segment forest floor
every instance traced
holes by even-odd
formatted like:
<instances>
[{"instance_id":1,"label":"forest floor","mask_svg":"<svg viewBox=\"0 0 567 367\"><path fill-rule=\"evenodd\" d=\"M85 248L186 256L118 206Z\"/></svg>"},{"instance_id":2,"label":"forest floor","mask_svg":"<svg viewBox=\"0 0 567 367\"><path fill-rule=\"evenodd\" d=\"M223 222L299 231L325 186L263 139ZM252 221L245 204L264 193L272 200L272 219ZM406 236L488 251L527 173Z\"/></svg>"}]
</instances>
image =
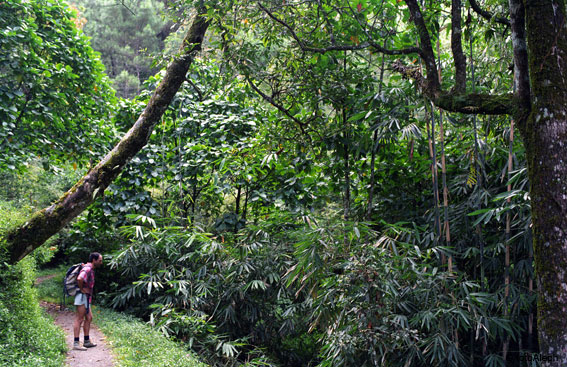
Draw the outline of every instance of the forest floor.
<instances>
[{"instance_id":1,"label":"forest floor","mask_svg":"<svg viewBox=\"0 0 567 367\"><path fill-rule=\"evenodd\" d=\"M73 325L75 318L75 313L69 308L61 309L60 305L42 301L40 304L54 319L55 324L62 328L65 333L68 349L65 366L70 367L82 367L86 366L95 367L113 367L115 363L111 348L106 344L106 338L94 324L91 324L90 337L98 346L90 348L85 351L77 350L73 350L73 343L74 339L73 330ZM40 284L43 280L51 278L53 276L40 277L36 280L36 284ZM82 342L83 334L81 329L81 340Z\"/></svg>"}]
</instances>

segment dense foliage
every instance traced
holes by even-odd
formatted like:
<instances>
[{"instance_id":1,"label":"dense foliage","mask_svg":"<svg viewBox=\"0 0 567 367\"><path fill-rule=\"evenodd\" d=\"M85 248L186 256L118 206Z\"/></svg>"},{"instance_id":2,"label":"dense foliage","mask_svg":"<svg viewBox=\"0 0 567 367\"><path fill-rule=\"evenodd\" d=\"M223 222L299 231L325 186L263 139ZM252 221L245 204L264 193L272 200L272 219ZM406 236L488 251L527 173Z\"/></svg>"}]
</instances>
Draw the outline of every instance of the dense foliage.
<instances>
[{"instance_id":1,"label":"dense foliage","mask_svg":"<svg viewBox=\"0 0 567 367\"><path fill-rule=\"evenodd\" d=\"M416 41L409 32L407 13L399 12L397 1L301 2L293 6L272 2L234 2L207 4L214 31L205 50L191 68L184 85L154 131L149 142L99 200L84 213L63 237L58 247L71 263L84 258L91 251L101 251L113 265L97 274L98 301L144 318L164 332L184 342L212 365L337 366L497 366L519 359L519 353L536 352L530 209L524 151L509 119L445 113L416 94L417 82L403 78L389 67L398 57L377 55L368 45L385 37L384 47L411 48ZM504 57L510 53L506 30L493 22L481 34L478 19L470 15L464 35L476 73L467 79L476 91L508 91L511 72ZM125 132L139 114L164 73L148 77L138 97L117 102L112 120L100 128ZM435 32L443 82L453 79L446 44L450 20L444 13L445 2L428 4L427 23ZM114 48L102 55L103 60L117 58ZM98 145L110 143L103 133ZM14 144L25 144L25 139L13 138ZM15 176L6 175L6 182L13 182ZM142 32L150 38L150 25Z\"/></svg>"},{"instance_id":2,"label":"dense foliage","mask_svg":"<svg viewBox=\"0 0 567 367\"><path fill-rule=\"evenodd\" d=\"M101 64L86 38L77 28L73 20L75 15L68 6L60 2L36 1L9 1L0 3L0 122L0 164L3 170L20 168L32 157L41 159L45 165L59 164L61 160L79 163L96 156L98 151L105 148L113 131L107 123L109 103L113 98Z\"/></svg>"},{"instance_id":3,"label":"dense foliage","mask_svg":"<svg viewBox=\"0 0 567 367\"><path fill-rule=\"evenodd\" d=\"M459 115L445 116L444 148L451 204L448 208L453 243L443 243L435 224L441 215L432 205L428 133L441 117L416 101L414 110L395 106L395 97L411 101L410 89L384 84L382 93L367 98L379 137L376 144L374 203L371 211L374 221L366 222L369 181L368 172L372 147L364 149L362 143L373 144L373 129L364 127L368 112L356 114L348 121L352 134L346 135L339 119L336 131L324 126L307 136L280 122L280 115L263 104L257 104L253 88L241 78L224 85L218 67L204 63L195 66L193 84L184 87L147 146L105 196L78 224L69 242L91 244L121 226L121 239L115 238L107 248L116 249L117 240L123 243L112 264L122 274L119 281L114 275L104 292L117 295L110 304L148 318L160 329L185 341L215 364L237 364L244 361L289 365L319 364L323 366L378 365L386 361L394 365L461 365L483 361L492 366L501 363L500 343L534 343L527 332L534 296L526 287L532 277L525 169L509 173L513 191L508 192L501 173L508 161L509 130L502 120L487 119L474 123ZM509 296L505 297L505 233L502 229L508 212L514 213L513 227L516 259ZM345 140L349 149L350 210L345 221ZM134 114L138 101L123 105L116 122ZM521 169L522 150L515 142L517 164ZM447 257L452 257L452 272L447 272ZM100 248L107 238L92 244ZM341 118L331 115L329 123Z\"/></svg>"},{"instance_id":4,"label":"dense foliage","mask_svg":"<svg viewBox=\"0 0 567 367\"><path fill-rule=\"evenodd\" d=\"M53 254L47 244L31 256L14 266L9 266L3 261L0 266L0 365L9 367L23 366L38 367L42 366L59 367L63 363L66 349L64 334L61 329L54 325L52 319L46 316L38 304L36 291L33 287L36 275L36 263L42 263L48 261ZM25 212L0 199L0 232L16 221L25 219ZM0 243L0 253L5 258L5 249Z\"/></svg>"}]
</instances>

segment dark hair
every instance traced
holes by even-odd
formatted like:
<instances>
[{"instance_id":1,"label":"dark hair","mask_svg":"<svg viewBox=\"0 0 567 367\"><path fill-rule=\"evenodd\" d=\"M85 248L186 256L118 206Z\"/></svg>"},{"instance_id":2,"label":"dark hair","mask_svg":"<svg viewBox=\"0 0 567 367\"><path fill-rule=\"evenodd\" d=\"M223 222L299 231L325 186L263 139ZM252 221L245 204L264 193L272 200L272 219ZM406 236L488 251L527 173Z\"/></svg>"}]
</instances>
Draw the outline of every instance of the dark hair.
<instances>
[{"instance_id":1,"label":"dark hair","mask_svg":"<svg viewBox=\"0 0 567 367\"><path fill-rule=\"evenodd\" d=\"M100 258L101 254L97 252L94 252L89 255L89 262L93 262L94 260L98 260Z\"/></svg>"}]
</instances>

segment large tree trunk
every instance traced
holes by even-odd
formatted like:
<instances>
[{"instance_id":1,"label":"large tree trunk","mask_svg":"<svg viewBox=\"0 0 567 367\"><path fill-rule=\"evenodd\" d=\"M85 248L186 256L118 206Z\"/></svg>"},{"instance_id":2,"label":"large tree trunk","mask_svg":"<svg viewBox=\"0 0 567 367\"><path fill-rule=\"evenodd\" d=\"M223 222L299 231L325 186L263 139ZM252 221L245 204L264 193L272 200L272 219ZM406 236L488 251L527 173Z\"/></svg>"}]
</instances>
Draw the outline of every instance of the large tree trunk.
<instances>
[{"instance_id":1,"label":"large tree trunk","mask_svg":"<svg viewBox=\"0 0 567 367\"><path fill-rule=\"evenodd\" d=\"M421 80L424 92L440 107L455 112L492 114L513 114L523 136L528 164L531 197L535 270L538 289L538 321L539 343L543 366L567 366L567 361L567 124L567 21L565 0L509 0L510 25L514 55L514 82L516 90L513 96L507 95L494 96L470 94L454 95L442 91L433 75L437 67L434 59L429 36L417 0L405 0L420 38L421 49L420 56L425 59L427 74L425 81ZM393 67L407 76L407 68L398 64ZM477 1L470 0L472 5Z\"/></svg>"},{"instance_id":2,"label":"large tree trunk","mask_svg":"<svg viewBox=\"0 0 567 367\"><path fill-rule=\"evenodd\" d=\"M118 175L131 158L145 146L148 141L154 127L161 117L184 81L195 54L200 48L209 23L201 14L197 14L194 19L184 39L180 55L174 59L168 67L164 78L154 93L143 112L133 126L113 149L92 169L67 192L52 205L36 213L23 225L8 232L4 238L8 246L11 263L16 263L42 244L50 237L55 234L76 217L95 200Z\"/></svg>"},{"instance_id":3,"label":"large tree trunk","mask_svg":"<svg viewBox=\"0 0 567 367\"><path fill-rule=\"evenodd\" d=\"M567 366L567 164L567 31L564 1L539 0L526 2L526 24L528 44L529 64L532 97L531 112L524 126L520 126L526 146L531 196L535 266L538 290L538 324L540 351L545 356L551 357L541 365L548 366Z\"/></svg>"}]
</instances>

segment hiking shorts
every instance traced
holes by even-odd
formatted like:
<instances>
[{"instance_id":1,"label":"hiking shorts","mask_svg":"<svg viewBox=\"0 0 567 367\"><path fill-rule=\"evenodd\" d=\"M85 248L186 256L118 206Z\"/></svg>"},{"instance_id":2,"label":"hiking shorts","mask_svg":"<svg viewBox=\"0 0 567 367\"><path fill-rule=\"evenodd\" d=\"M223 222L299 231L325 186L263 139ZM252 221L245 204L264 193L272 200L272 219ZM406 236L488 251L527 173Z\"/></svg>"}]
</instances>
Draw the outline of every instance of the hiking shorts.
<instances>
[{"instance_id":1,"label":"hiking shorts","mask_svg":"<svg viewBox=\"0 0 567 367\"><path fill-rule=\"evenodd\" d=\"M74 305L78 306L79 305L83 305L88 308L88 295L78 292L75 297Z\"/></svg>"}]
</instances>

